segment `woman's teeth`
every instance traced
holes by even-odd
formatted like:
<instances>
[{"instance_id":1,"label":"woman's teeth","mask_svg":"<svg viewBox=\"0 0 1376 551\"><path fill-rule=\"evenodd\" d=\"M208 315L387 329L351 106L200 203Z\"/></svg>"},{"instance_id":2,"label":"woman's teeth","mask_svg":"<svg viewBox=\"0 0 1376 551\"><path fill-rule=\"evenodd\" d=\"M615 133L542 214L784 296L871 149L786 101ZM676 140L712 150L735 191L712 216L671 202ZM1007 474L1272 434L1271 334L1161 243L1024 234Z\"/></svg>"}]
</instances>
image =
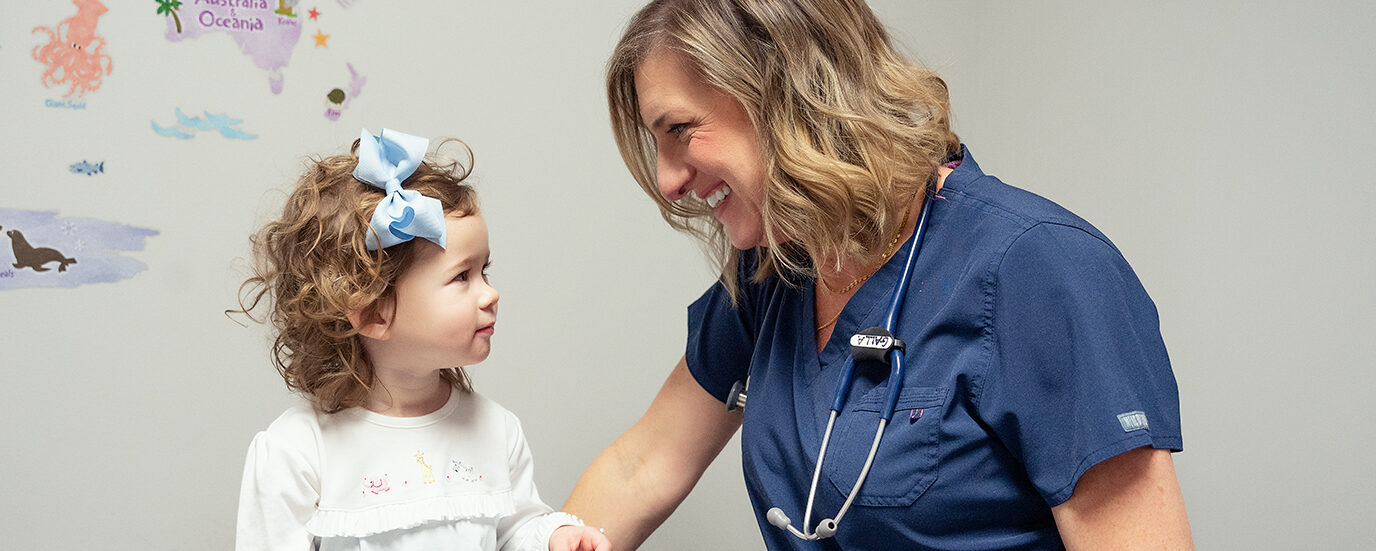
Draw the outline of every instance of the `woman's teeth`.
<instances>
[{"instance_id":1,"label":"woman's teeth","mask_svg":"<svg viewBox=\"0 0 1376 551\"><path fill-rule=\"evenodd\" d=\"M715 209L719 203L729 195L731 191L728 186L723 186L707 197L705 200L709 207Z\"/></svg>"}]
</instances>

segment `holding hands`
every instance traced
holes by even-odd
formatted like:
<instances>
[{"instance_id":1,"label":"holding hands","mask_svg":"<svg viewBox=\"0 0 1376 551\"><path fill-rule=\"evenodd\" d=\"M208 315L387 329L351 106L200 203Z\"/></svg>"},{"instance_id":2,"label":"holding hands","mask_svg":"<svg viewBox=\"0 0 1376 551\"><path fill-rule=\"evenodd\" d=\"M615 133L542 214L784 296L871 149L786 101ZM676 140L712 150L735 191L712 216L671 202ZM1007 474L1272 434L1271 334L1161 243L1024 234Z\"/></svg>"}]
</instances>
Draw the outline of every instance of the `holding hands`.
<instances>
[{"instance_id":1,"label":"holding hands","mask_svg":"<svg viewBox=\"0 0 1376 551\"><path fill-rule=\"evenodd\" d=\"M565 525L558 528L550 535L548 547L550 551L611 551L611 544L607 537L598 529L586 526Z\"/></svg>"}]
</instances>

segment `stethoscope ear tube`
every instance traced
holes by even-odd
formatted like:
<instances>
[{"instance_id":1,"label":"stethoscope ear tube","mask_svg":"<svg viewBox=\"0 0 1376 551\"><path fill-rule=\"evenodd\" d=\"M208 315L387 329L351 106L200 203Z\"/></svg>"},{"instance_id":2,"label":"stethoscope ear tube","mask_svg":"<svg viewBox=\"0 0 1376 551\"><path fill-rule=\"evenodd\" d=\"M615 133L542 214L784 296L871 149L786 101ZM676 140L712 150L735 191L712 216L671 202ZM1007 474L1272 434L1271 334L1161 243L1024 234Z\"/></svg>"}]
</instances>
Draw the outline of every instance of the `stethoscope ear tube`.
<instances>
[{"instance_id":1,"label":"stethoscope ear tube","mask_svg":"<svg viewBox=\"0 0 1376 551\"><path fill-rule=\"evenodd\" d=\"M921 213L917 222L912 242L907 253L904 270L896 285L884 327L891 333L895 330L896 322L904 300L910 279L913 275L916 258L925 234L925 227L930 209L930 199L924 198ZM894 349L890 352L891 362L891 372L887 383L889 387L886 397L886 406L883 411L883 419L885 423L891 419L897 404L902 385L904 372L903 363L904 352Z\"/></svg>"},{"instance_id":2,"label":"stethoscope ear tube","mask_svg":"<svg viewBox=\"0 0 1376 551\"><path fill-rule=\"evenodd\" d=\"M891 420L893 413L896 408L901 389L904 374L903 355L899 350L895 350L890 353L891 359L891 369L888 381L889 388L887 389L886 400L886 406L883 410L882 414L882 418L885 423Z\"/></svg>"},{"instance_id":3,"label":"stethoscope ear tube","mask_svg":"<svg viewBox=\"0 0 1376 551\"><path fill-rule=\"evenodd\" d=\"M926 197L908 250L903 273L896 282L883 328L871 328L851 337L852 353L846 360L841 370L827 425L817 457L806 506L802 531L795 528L785 513L778 507L771 508L766 515L767 521L774 526L787 531L800 539L813 541L834 536L841 520L849 509L868 476L885 429L891 419L903 386L905 344L892 335L904 300L924 234L931 200ZM821 519L814 533L808 533L818 482L835 420L844 407L851 385L856 358L882 360L887 357L890 368L885 404L879 424L861 472L843 504L834 518ZM728 411L738 401L743 408L745 400L743 392L738 392L739 381L733 387L728 400Z\"/></svg>"},{"instance_id":4,"label":"stethoscope ear tube","mask_svg":"<svg viewBox=\"0 0 1376 551\"><path fill-rule=\"evenodd\" d=\"M930 199L924 199L921 212L915 230L912 242L908 248L904 271L899 279L895 284L895 288L884 326L891 334L895 329L897 318L907 291L909 281L913 274L916 258L925 234L925 226L929 215Z\"/></svg>"}]
</instances>

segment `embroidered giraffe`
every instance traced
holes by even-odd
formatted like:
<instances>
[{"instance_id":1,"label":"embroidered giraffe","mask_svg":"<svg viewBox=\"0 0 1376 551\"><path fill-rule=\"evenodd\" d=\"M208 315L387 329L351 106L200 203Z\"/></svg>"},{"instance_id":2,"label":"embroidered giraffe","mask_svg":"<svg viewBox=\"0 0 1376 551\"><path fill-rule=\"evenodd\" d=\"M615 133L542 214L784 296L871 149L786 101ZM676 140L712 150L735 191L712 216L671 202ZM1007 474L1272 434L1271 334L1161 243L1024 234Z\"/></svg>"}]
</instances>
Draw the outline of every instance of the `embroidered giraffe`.
<instances>
[{"instance_id":1,"label":"embroidered giraffe","mask_svg":"<svg viewBox=\"0 0 1376 551\"><path fill-rule=\"evenodd\" d=\"M424 451L417 451L414 456L420 464L422 468L422 476L424 484L431 484L435 482L432 467L424 461Z\"/></svg>"}]
</instances>

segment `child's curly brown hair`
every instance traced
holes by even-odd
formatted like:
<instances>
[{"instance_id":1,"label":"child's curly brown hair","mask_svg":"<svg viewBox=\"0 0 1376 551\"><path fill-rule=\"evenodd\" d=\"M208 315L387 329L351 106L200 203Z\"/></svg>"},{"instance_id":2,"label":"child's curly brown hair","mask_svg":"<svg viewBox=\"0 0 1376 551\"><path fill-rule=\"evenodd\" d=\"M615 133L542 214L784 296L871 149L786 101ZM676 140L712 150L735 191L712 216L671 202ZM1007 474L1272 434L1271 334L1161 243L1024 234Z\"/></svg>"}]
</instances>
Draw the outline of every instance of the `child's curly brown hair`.
<instances>
[{"instance_id":1,"label":"child's curly brown hair","mask_svg":"<svg viewBox=\"0 0 1376 551\"><path fill-rule=\"evenodd\" d=\"M319 410L329 413L366 404L375 376L357 331L347 317L348 312L374 307L380 300L389 299L398 278L412 263L414 240L375 251L365 248L372 214L385 195L383 190L353 178L359 141L355 139L349 154L310 159L309 167L289 195L281 217L269 223L253 236L253 275L240 286L237 310L226 310L259 321L251 314L265 297L269 299L269 320L276 332L272 360L289 388L309 396ZM478 211L476 191L463 181L472 173L473 151L460 140L450 138L439 145L451 142L461 145L468 156L467 166L456 160L441 163L427 158L401 186L439 200L447 216L468 216ZM443 371L442 377L467 393L472 391L470 380L460 365Z\"/></svg>"}]
</instances>

